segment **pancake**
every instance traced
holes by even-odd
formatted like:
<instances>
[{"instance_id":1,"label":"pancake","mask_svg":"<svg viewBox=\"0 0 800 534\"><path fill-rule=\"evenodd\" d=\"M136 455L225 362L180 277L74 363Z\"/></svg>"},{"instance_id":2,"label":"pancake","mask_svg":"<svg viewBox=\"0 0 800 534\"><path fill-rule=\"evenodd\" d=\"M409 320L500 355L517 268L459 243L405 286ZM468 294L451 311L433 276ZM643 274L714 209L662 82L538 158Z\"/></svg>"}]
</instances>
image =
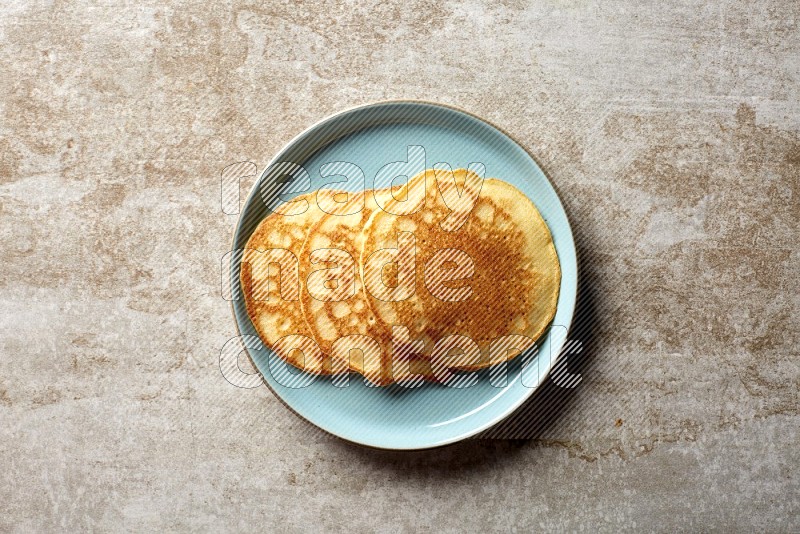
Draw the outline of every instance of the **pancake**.
<instances>
[{"instance_id":1,"label":"pancake","mask_svg":"<svg viewBox=\"0 0 800 534\"><path fill-rule=\"evenodd\" d=\"M409 369L404 368L392 373L390 358L391 333L378 323L363 290L358 261L364 235L362 231L372 213L379 209L372 192L362 193L350 193L348 200L337 213L327 213L312 225L300 250L302 256L310 255L310 265L306 280L306 290L300 294L301 309L307 327L324 354L332 355L332 372L352 370L366 377L370 382L381 385L410 378L417 373L426 373L423 363L412 363Z\"/></svg>"},{"instance_id":2,"label":"pancake","mask_svg":"<svg viewBox=\"0 0 800 534\"><path fill-rule=\"evenodd\" d=\"M384 338L371 343L365 337L373 332L376 319L365 299L356 262L364 225L371 214L377 208L373 194L349 193L349 199L339 212L324 214L312 224L301 249L301 255L310 257L310 265L306 280L307 291L301 292L300 301L303 317L307 327L324 353L333 356L333 371L355 370L375 383L385 383L388 379L388 369Z\"/></svg>"},{"instance_id":3,"label":"pancake","mask_svg":"<svg viewBox=\"0 0 800 534\"><path fill-rule=\"evenodd\" d=\"M295 201L306 202L308 207L303 213L292 215L272 213L262 220L249 239L242 257L240 280L248 314L262 341L270 347L283 359L294 366L314 374L331 374L330 360L311 342L315 337L303 318L299 296L306 292L302 273L307 272L308 258L299 253L309 228L325 214L318 208L313 193L297 196ZM302 350L292 350L296 345ZM275 248L279 252L267 252ZM296 263L290 254L297 258Z\"/></svg>"},{"instance_id":4,"label":"pancake","mask_svg":"<svg viewBox=\"0 0 800 534\"><path fill-rule=\"evenodd\" d=\"M481 180L477 174L461 169L454 171L455 183L447 171L429 170L411 180L426 180L426 206L410 215L397 216L382 210L373 212L365 226L360 260L368 304L385 330L396 324L410 329L410 338L424 341L424 355L437 368L476 370L514 357L538 339L554 317L560 282L560 268L550 232L540 214L527 197L511 185L496 179ZM454 193L475 192L475 187L481 193L461 225L453 223ZM393 249L396 257L411 250L416 262L400 262L378 269L391 254L374 252ZM517 335L513 342L491 344L496 338Z\"/></svg>"}]
</instances>

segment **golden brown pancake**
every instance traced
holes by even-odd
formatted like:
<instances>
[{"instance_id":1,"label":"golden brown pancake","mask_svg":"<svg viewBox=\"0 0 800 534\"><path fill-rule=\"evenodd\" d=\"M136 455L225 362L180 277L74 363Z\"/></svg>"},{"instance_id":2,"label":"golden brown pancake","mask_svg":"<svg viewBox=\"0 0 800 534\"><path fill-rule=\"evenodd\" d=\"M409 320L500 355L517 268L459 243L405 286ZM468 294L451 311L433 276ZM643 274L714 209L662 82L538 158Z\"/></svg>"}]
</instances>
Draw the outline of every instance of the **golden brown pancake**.
<instances>
[{"instance_id":1,"label":"golden brown pancake","mask_svg":"<svg viewBox=\"0 0 800 534\"><path fill-rule=\"evenodd\" d=\"M411 339L423 339L425 355L448 368L471 370L483 368L516 355L521 351L489 350L492 341L503 336L520 335L528 339L527 347L541 335L554 316L560 283L560 267L549 230L533 204L513 186L498 180L472 180L465 169L454 170L456 182L462 187L480 187L480 195L469 215L460 227L447 231L442 228L454 204L444 202L443 193L448 187L446 180L436 187L437 172L428 169L425 174L428 194L425 207L410 216L396 216L386 211L375 211L365 226L361 258L369 304L385 329L397 325L409 327ZM402 231L406 237L412 235L416 261L409 269L392 265L370 278L370 262L376 250L399 247L398 236ZM374 295L382 286L376 279L382 276L385 285L401 287L401 279L413 279L414 295L390 290L381 295ZM438 283L430 273L452 267L455 280ZM474 347L467 339L451 337L452 343L435 344L447 336L465 336L474 341Z\"/></svg>"},{"instance_id":2,"label":"golden brown pancake","mask_svg":"<svg viewBox=\"0 0 800 534\"><path fill-rule=\"evenodd\" d=\"M379 324L366 299L358 264L364 227L371 214L378 208L372 192L349 194L348 202L336 213L327 213L312 225L300 250L302 255L312 255L306 282L307 290L300 295L301 306L306 324L323 352L332 357L332 372L352 370L368 378L372 383L381 385L412 378L419 374L428 379L433 378L424 362L409 362L409 366L399 365L392 373L391 356L391 333Z\"/></svg>"},{"instance_id":3,"label":"golden brown pancake","mask_svg":"<svg viewBox=\"0 0 800 534\"><path fill-rule=\"evenodd\" d=\"M368 305L362 289L357 262L363 226L377 206L371 193L350 193L347 203L339 212L325 214L312 224L301 249L301 254L312 256L306 280L307 290L300 295L301 306L306 324L323 352L333 356L333 370L345 371L352 369L365 376L375 383L386 383L389 376L388 355L386 349L389 339L378 338L371 342L366 337L378 331L375 326L376 319Z\"/></svg>"},{"instance_id":4,"label":"golden brown pancake","mask_svg":"<svg viewBox=\"0 0 800 534\"><path fill-rule=\"evenodd\" d=\"M284 345L275 345L282 339L290 345L299 339L285 336L303 336L313 340L314 336L303 318L299 296L306 292L302 273L307 271L308 257L298 254L309 228L325 214L318 207L313 194L306 194L297 197L294 201L307 203L308 208L302 213L293 215L282 215L274 212L263 219L249 239L243 254L240 277L247 312L262 341L290 364L315 374L330 374L330 361L314 345L307 342L300 343L304 350L281 350ZM272 248L278 252L269 252Z\"/></svg>"}]
</instances>

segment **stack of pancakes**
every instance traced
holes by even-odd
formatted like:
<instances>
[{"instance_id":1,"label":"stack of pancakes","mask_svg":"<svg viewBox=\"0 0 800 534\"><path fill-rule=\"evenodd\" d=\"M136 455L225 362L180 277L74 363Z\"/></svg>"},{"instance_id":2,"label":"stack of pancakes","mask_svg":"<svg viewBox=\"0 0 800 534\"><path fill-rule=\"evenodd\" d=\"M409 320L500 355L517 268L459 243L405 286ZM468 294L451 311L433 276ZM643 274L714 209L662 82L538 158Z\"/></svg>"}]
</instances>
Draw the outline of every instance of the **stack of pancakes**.
<instances>
[{"instance_id":1,"label":"stack of pancakes","mask_svg":"<svg viewBox=\"0 0 800 534\"><path fill-rule=\"evenodd\" d=\"M273 212L262 221L252 235L242 256L241 283L248 313L260 337L283 360L310 373L327 375L356 371L376 385L423 380L446 381L460 375L458 371L476 370L509 360L531 346L542 334L555 315L561 273L551 234L539 212L525 195L505 181L481 178L473 171L430 169L412 178L405 187L359 193L335 192L336 204L318 203L313 192L294 198L293 216ZM390 261L397 252L413 256L413 262ZM409 198L410 191L424 191L417 202Z\"/></svg>"}]
</instances>

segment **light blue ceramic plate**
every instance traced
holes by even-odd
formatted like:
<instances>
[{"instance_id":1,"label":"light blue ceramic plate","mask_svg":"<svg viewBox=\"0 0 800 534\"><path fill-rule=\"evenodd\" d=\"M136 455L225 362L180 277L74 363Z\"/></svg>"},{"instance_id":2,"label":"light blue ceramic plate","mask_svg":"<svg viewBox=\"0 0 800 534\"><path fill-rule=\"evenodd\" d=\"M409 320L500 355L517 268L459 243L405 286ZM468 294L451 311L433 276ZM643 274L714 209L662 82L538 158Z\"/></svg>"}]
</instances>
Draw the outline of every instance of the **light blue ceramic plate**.
<instances>
[{"instance_id":1,"label":"light blue ceramic plate","mask_svg":"<svg viewBox=\"0 0 800 534\"><path fill-rule=\"evenodd\" d=\"M424 146L426 167L445 161L455 168L478 162L485 164L486 176L506 180L525 193L539 209L552 233L562 269L560 293L554 324L539 341L537 349L510 362L505 377L496 370L479 372L474 386L458 389L430 383L411 389L396 385L383 388L367 386L359 375L351 375L346 388L327 377L313 377L288 367L258 343L247 352L269 387L295 413L331 434L362 445L390 449L419 449L446 445L472 436L506 418L543 383L565 341L574 311L577 286L577 264L573 236L565 212L554 188L529 154L504 133L471 114L441 105L412 101L389 101L356 108L329 117L299 135L275 157L268 169L276 162L294 162L307 170L313 190L337 178L322 179L319 166L332 160L356 163L364 172L369 189L378 170L387 163L407 160L407 146ZM306 188L301 179L276 188L264 187L276 180L266 170L248 197L235 232L233 249L243 249L254 228L269 212L263 197L271 204L279 193L286 200ZM241 298L231 302L239 331L243 336L257 336ZM239 266L234 254L231 264L232 295L239 295ZM336 186L356 191L364 185L347 183Z\"/></svg>"}]
</instances>

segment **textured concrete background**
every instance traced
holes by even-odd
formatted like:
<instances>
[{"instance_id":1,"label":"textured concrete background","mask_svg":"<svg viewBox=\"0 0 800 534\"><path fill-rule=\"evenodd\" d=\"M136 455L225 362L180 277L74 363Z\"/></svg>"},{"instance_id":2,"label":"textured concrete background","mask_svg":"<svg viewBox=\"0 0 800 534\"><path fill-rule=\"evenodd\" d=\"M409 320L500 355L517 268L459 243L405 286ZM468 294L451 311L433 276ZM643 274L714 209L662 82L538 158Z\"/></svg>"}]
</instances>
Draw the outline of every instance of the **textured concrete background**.
<instances>
[{"instance_id":1,"label":"textured concrete background","mask_svg":"<svg viewBox=\"0 0 800 534\"><path fill-rule=\"evenodd\" d=\"M163 1L134 4L15 0L0 5L0 317L0 530L285 530L354 528L358 530L640 530L800 530L798 425L800 274L800 3L795 1L641 2L565 0L485 2L235 2L225 5ZM343 108L385 98L429 99L463 107L504 127L536 156L563 196L580 244L592 320L581 365L583 383L550 420L537 426L533 441L478 440L427 453L397 454L360 449L315 431L291 414L266 388L236 389L219 373L219 349L235 332L228 304L219 295L219 266L236 219L220 212L219 173L227 164L250 160L262 169L273 153L308 125Z\"/></svg>"}]
</instances>

